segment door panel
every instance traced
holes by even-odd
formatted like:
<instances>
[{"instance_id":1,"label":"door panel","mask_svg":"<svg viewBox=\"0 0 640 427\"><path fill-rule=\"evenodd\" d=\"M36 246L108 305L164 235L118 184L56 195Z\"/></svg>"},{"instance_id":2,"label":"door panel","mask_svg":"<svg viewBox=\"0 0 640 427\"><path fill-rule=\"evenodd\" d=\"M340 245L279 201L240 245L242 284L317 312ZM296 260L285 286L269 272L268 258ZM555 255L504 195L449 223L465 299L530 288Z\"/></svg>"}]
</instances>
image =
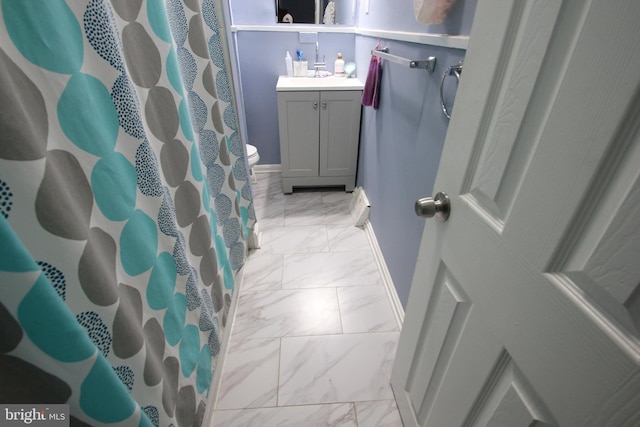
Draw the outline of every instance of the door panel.
<instances>
[{"instance_id":1,"label":"door panel","mask_svg":"<svg viewBox=\"0 0 640 427\"><path fill-rule=\"evenodd\" d=\"M319 92L279 92L277 96L278 100L278 115L279 123L282 172L282 177L295 177L318 176L319 153L318 149L319 143Z\"/></svg>"},{"instance_id":2,"label":"door panel","mask_svg":"<svg viewBox=\"0 0 640 427\"><path fill-rule=\"evenodd\" d=\"M542 401L523 376L508 353L504 351L500 356L475 406L465 424L471 426L491 426L536 427L549 426L550 416Z\"/></svg>"},{"instance_id":3,"label":"door panel","mask_svg":"<svg viewBox=\"0 0 640 427\"><path fill-rule=\"evenodd\" d=\"M362 91L326 91L321 93L320 144L320 176L355 176L356 172L360 124Z\"/></svg>"},{"instance_id":4,"label":"door panel","mask_svg":"<svg viewBox=\"0 0 640 427\"><path fill-rule=\"evenodd\" d=\"M502 224L506 211L505 200L499 193L505 177L513 166L509 161L517 144L524 145L523 141L517 138L521 125L543 64L541 60L549 46L552 32L560 10L561 1L524 1L514 3L504 31L504 42L497 60L489 103L491 119L487 121L482 140L478 147L479 152L470 168L466 180L471 185L464 191L471 193L479 206L493 217L496 224Z\"/></svg>"},{"instance_id":5,"label":"door panel","mask_svg":"<svg viewBox=\"0 0 640 427\"><path fill-rule=\"evenodd\" d=\"M467 322L471 306L469 300L464 291L451 275L446 266L441 265L435 285L420 334L420 339L417 350L417 354L413 361L409 375L412 381L408 389L411 402L414 408L420 408L424 402L429 402L433 400L433 396L429 392L429 378L433 377L435 373L444 368L437 363L448 360L446 353L455 347Z\"/></svg>"},{"instance_id":6,"label":"door panel","mask_svg":"<svg viewBox=\"0 0 640 427\"><path fill-rule=\"evenodd\" d=\"M562 284L566 290L582 301L581 305L606 321L611 331L624 339L640 359L640 286L637 279L640 275L640 264L637 259L640 252L640 240L625 238L639 234L640 225L637 220L640 216L640 149L639 132L636 128L632 133L633 139L618 138L612 155L605 157L605 164L597 168L587 192L590 197L585 198L577 212L562 244L558 249L548 269L549 275ZM640 122L640 116L636 114L624 123L633 123L637 129ZM603 187L603 181L610 184Z\"/></svg>"},{"instance_id":7,"label":"door panel","mask_svg":"<svg viewBox=\"0 0 640 427\"><path fill-rule=\"evenodd\" d=\"M392 377L392 385L405 426L453 427L460 426L637 426L640 422L640 180L640 37L634 17L640 17L640 3L634 0L584 2L576 0L479 1L469 46L435 187L451 196L451 214L447 223L426 222ZM603 65L594 65L595 55Z\"/></svg>"}]
</instances>

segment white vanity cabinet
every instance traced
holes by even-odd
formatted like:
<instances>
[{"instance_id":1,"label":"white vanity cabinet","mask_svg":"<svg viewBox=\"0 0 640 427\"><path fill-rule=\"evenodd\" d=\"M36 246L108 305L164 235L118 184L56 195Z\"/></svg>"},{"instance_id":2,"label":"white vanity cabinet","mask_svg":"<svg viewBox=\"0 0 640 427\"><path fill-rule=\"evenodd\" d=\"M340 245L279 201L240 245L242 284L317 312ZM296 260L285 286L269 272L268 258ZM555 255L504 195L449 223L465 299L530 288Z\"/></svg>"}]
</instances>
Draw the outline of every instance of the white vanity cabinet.
<instances>
[{"instance_id":1,"label":"white vanity cabinet","mask_svg":"<svg viewBox=\"0 0 640 427\"><path fill-rule=\"evenodd\" d=\"M344 186L346 191L353 191L355 184L360 128L362 83L355 79L350 79L331 77L317 79L280 77L277 88L281 162L284 193L291 193L296 186ZM296 86L288 86L281 84L283 79Z\"/></svg>"}]
</instances>

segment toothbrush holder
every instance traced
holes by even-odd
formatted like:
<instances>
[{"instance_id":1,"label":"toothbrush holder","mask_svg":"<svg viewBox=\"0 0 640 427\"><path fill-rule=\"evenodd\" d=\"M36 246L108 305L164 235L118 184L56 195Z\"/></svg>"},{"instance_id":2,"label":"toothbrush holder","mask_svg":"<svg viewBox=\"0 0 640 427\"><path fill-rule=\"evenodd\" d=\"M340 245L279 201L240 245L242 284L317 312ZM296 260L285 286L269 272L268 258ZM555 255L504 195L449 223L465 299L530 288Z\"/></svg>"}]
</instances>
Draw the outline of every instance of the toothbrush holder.
<instances>
[{"instance_id":1,"label":"toothbrush holder","mask_svg":"<svg viewBox=\"0 0 640 427\"><path fill-rule=\"evenodd\" d=\"M307 77L308 75L308 61L294 61L293 64L293 76L296 77Z\"/></svg>"}]
</instances>

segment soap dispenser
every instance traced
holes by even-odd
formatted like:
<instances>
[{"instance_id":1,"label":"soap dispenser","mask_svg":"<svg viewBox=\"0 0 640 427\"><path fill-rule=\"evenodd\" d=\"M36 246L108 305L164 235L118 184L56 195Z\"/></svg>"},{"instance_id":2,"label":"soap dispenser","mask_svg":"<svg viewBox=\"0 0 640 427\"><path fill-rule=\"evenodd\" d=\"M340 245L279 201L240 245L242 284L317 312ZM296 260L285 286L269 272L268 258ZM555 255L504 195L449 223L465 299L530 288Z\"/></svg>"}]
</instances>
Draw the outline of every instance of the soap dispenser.
<instances>
[{"instance_id":1,"label":"soap dispenser","mask_svg":"<svg viewBox=\"0 0 640 427\"><path fill-rule=\"evenodd\" d=\"M343 76L345 75L344 68L345 63L344 61L341 53L338 53L337 58L334 65L334 75L339 76Z\"/></svg>"}]
</instances>

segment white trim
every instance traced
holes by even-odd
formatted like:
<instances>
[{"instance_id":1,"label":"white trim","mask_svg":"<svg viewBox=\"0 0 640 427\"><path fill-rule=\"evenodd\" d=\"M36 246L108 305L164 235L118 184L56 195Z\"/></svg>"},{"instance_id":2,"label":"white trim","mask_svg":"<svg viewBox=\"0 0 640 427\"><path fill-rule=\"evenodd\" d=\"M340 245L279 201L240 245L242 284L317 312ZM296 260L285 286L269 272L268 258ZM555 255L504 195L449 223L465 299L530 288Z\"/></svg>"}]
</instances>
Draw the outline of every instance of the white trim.
<instances>
[{"instance_id":1,"label":"white trim","mask_svg":"<svg viewBox=\"0 0 640 427\"><path fill-rule=\"evenodd\" d=\"M353 191L349 206L350 211L352 219L356 227L362 227L367 220L368 220L370 208L370 204L363 188L361 187L357 187Z\"/></svg>"},{"instance_id":2,"label":"white trim","mask_svg":"<svg viewBox=\"0 0 640 427\"><path fill-rule=\"evenodd\" d=\"M281 173L281 164L259 164L255 166L254 167L254 172L257 173Z\"/></svg>"},{"instance_id":3,"label":"white trim","mask_svg":"<svg viewBox=\"0 0 640 427\"><path fill-rule=\"evenodd\" d=\"M233 326L235 322L239 294L242 287L244 276L244 266L238 273L236 277L238 279L237 284L234 288L231 302L223 335L223 338L217 363L214 369L214 375L211 386L207 406L203 420L202 426L208 426L212 425L215 408L217 404L217 400L220 389L224 364L228 353Z\"/></svg>"},{"instance_id":4,"label":"white trim","mask_svg":"<svg viewBox=\"0 0 640 427\"><path fill-rule=\"evenodd\" d=\"M295 32L340 33L348 33L352 34L355 33L355 27L345 26L330 26L307 24L309 25L301 24L290 24L286 25L282 24L272 25L231 25L231 31L234 32L244 31L283 32Z\"/></svg>"},{"instance_id":5,"label":"white trim","mask_svg":"<svg viewBox=\"0 0 640 427\"><path fill-rule=\"evenodd\" d=\"M252 31L277 32L309 32L307 31L322 33L345 33L391 40L409 42L427 45L467 50L469 40L469 36L463 35L452 35L433 33L425 33L397 31L370 29L351 27L293 24L286 25L281 24L277 25L235 25L231 26L231 32Z\"/></svg>"},{"instance_id":6,"label":"white trim","mask_svg":"<svg viewBox=\"0 0 640 427\"><path fill-rule=\"evenodd\" d=\"M460 49L467 49L469 40L469 36L453 36L444 34L428 33L421 33L397 31L393 31L369 29L356 29L355 33L359 35L384 39L389 40L403 41L428 45Z\"/></svg>"},{"instance_id":7,"label":"white trim","mask_svg":"<svg viewBox=\"0 0 640 427\"><path fill-rule=\"evenodd\" d=\"M247 245L248 249L259 249L261 246L261 240L262 234L260 231L260 223L256 220L247 241Z\"/></svg>"},{"instance_id":8,"label":"white trim","mask_svg":"<svg viewBox=\"0 0 640 427\"><path fill-rule=\"evenodd\" d=\"M371 222L368 219L364 224L364 229L368 237L374 256L382 277L383 283L388 295L390 303L399 328L401 329L404 318L404 310L397 293L396 289L385 261L380 247L377 241Z\"/></svg>"}]
</instances>

